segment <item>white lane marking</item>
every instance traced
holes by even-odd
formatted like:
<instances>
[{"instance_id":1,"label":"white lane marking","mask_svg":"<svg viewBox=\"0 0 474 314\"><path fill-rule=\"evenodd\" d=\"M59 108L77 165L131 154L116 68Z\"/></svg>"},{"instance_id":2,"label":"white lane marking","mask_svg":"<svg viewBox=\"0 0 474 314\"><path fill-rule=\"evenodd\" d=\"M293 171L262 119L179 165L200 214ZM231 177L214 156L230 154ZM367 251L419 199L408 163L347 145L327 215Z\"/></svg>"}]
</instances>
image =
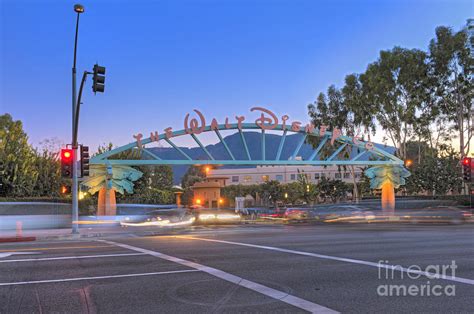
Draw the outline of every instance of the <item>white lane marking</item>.
<instances>
[{"instance_id":1,"label":"white lane marking","mask_svg":"<svg viewBox=\"0 0 474 314\"><path fill-rule=\"evenodd\" d=\"M38 258L23 259L7 260L0 261L0 263L22 262L32 262L41 261L60 260L77 259L98 258L115 257L126 256L147 255L144 253L125 253L121 254L117 254L97 255L75 256L60 257Z\"/></svg>"},{"instance_id":2,"label":"white lane marking","mask_svg":"<svg viewBox=\"0 0 474 314\"><path fill-rule=\"evenodd\" d=\"M0 283L0 286L27 285L28 284L54 283L74 281L89 280L106 279L115 278L134 277L145 276L160 275L171 274L182 273L193 272L197 272L200 270L191 269L189 270L165 271L160 272L140 273L133 274L113 275L104 276L86 277L73 278L59 279L46 280L30 281L18 282Z\"/></svg>"},{"instance_id":3,"label":"white lane marking","mask_svg":"<svg viewBox=\"0 0 474 314\"><path fill-rule=\"evenodd\" d=\"M202 271L219 278L246 288L286 303L288 304L313 313L329 313L334 314L339 312L333 310L318 304L293 296L281 291L256 283L217 269L179 258L168 255L155 251L153 251L125 244L104 240L98 240L98 241L114 245L131 250L144 253L166 260L170 261Z\"/></svg>"},{"instance_id":4,"label":"white lane marking","mask_svg":"<svg viewBox=\"0 0 474 314\"><path fill-rule=\"evenodd\" d=\"M0 258L11 257L9 256L16 255L23 255L36 254L40 254L40 252L8 252L4 253L0 253Z\"/></svg>"},{"instance_id":5,"label":"white lane marking","mask_svg":"<svg viewBox=\"0 0 474 314\"><path fill-rule=\"evenodd\" d=\"M430 278L442 279L450 281L458 282L467 284L474 285L474 280L460 277L455 277L438 274L431 273L424 271L419 271L415 269L411 269L403 267L400 267L400 265L395 265L383 264L367 261L353 259L320 254L294 250L286 249L275 247L260 245L220 240L202 238L186 236L175 236L176 238L180 238L213 242L229 244L250 247L282 252L293 254L315 257L323 259L333 260L350 263L370 266L380 268L400 271L408 273L424 275Z\"/></svg>"}]
</instances>

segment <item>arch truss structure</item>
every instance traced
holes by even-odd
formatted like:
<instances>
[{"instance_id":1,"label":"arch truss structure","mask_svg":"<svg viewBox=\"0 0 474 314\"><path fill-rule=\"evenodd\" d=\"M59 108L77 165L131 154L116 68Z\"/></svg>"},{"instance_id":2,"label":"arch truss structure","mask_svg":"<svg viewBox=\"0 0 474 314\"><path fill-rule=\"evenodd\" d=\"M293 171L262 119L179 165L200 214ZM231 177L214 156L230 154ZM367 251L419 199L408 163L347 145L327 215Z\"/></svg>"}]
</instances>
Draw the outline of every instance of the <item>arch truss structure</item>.
<instances>
[{"instance_id":1,"label":"arch truss structure","mask_svg":"<svg viewBox=\"0 0 474 314\"><path fill-rule=\"evenodd\" d=\"M134 142L93 157L90 162L91 164L116 165L249 165L313 165L318 166L337 165L341 166L348 165L374 165L403 166L403 161L395 156L371 143L352 137L342 135L334 129L332 133L315 127L295 127L288 125L275 123L271 125L258 123L244 123L234 123L203 125L199 128L187 129L172 132L168 130L162 134L153 133L148 139L141 136ZM225 150L227 158L218 157L201 142L200 135L213 132ZM193 158L183 148L178 146L174 141L177 137L187 137L198 145L202 151L199 158ZM144 147L155 143L168 145L177 152L173 155L181 157L174 159L168 159L160 155L159 151ZM245 138L248 131L260 132L261 139L259 144L261 147L259 156L249 150L249 141ZM221 131L233 130L240 135L240 145L230 147L221 133ZM266 146L266 139L269 135L271 129L272 134L277 133L281 135L278 145ZM299 152L306 142L316 143L306 158L300 158ZM141 150L141 159L123 159L123 152ZM301 134L296 137L291 137L291 141L297 141L291 145L292 151L288 158L288 153L282 154L284 146L289 143L289 134Z\"/></svg>"}]
</instances>

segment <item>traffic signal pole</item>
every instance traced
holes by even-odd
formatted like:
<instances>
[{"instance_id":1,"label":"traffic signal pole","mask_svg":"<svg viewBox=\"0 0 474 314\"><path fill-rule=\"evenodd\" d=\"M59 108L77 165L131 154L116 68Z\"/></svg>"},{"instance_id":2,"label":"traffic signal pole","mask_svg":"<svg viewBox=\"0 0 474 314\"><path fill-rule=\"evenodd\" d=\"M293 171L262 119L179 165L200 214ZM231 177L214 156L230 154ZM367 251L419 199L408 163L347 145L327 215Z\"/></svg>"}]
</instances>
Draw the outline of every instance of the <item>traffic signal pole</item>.
<instances>
[{"instance_id":1,"label":"traffic signal pole","mask_svg":"<svg viewBox=\"0 0 474 314\"><path fill-rule=\"evenodd\" d=\"M77 14L75 35L74 50L72 73L72 144L71 142L72 150L72 186L71 190L72 198L72 234L79 234L79 229L78 222L79 218L78 197L79 188L78 181L78 146L78 131L80 108L83 88L88 74L93 74L93 85L92 88L94 92L104 92L105 75L105 67L99 66L98 64L94 65L93 73L92 72L84 71L78 95L77 96L76 81L77 72L76 69L77 49L80 14L84 12L84 7L79 4L74 5L74 10ZM88 165L89 159L88 147L81 146L81 176L88 175L89 171ZM83 162L87 163L85 171L83 171Z\"/></svg>"},{"instance_id":2,"label":"traffic signal pole","mask_svg":"<svg viewBox=\"0 0 474 314\"><path fill-rule=\"evenodd\" d=\"M78 183L77 150L78 146L77 139L77 126L75 125L76 119L76 115L78 115L77 108L76 99L76 66L77 46L78 38L79 22L80 14L84 12L84 8L80 5L75 5L74 9L77 14L75 36L74 50L74 54L72 72L72 142L73 158L72 181L72 186L71 190L72 198L72 234L79 234L79 229L78 222L79 218L78 207Z\"/></svg>"}]
</instances>

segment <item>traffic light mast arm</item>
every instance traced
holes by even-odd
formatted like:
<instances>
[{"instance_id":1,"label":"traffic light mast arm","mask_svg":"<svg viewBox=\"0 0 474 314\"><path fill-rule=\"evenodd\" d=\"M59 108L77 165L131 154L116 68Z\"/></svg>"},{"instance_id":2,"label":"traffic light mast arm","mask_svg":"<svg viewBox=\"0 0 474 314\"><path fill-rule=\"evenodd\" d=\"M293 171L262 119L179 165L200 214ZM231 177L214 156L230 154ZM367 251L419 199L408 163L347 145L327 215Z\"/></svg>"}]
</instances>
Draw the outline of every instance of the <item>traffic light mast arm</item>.
<instances>
[{"instance_id":1,"label":"traffic light mast arm","mask_svg":"<svg viewBox=\"0 0 474 314\"><path fill-rule=\"evenodd\" d=\"M93 74L87 71L84 71L82 78L77 100L76 107L75 117L73 129L73 139L72 146L75 150L78 146L77 140L78 136L78 130L79 116L81 101L83 88L88 74Z\"/></svg>"}]
</instances>

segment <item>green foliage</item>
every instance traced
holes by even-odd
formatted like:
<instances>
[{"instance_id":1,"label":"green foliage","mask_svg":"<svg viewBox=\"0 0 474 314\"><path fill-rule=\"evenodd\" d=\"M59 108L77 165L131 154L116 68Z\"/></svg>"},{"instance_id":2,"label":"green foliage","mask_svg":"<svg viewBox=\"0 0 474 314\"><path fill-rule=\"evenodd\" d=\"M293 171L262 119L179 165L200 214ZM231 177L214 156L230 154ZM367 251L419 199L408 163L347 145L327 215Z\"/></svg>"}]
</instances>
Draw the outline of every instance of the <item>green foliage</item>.
<instances>
[{"instance_id":1,"label":"green foliage","mask_svg":"<svg viewBox=\"0 0 474 314\"><path fill-rule=\"evenodd\" d=\"M317 185L312 184L308 177L304 172L299 172L298 175L297 185L295 186L296 190L295 191L301 201L302 200L308 204L312 203L317 200L317 199L319 195L319 186Z\"/></svg>"},{"instance_id":2,"label":"green foliage","mask_svg":"<svg viewBox=\"0 0 474 314\"><path fill-rule=\"evenodd\" d=\"M452 140L454 130L459 140L459 149L462 157L468 154L473 133L470 117L474 95L473 77L474 60L470 55L466 44L467 38L465 31L453 32L449 27L437 27L435 38L431 40L428 51L398 47L388 50L381 51L377 60L369 65L363 73L346 75L344 86L340 90L331 84L326 94L320 93L315 103L308 106L309 115L317 125L325 124L332 128L337 127L349 134L356 134L361 127L364 133L374 132L376 123L382 127L397 150L398 156L402 159L407 158L408 142L417 139L420 144L422 140L429 144L431 149L436 149ZM321 156L328 155L324 149Z\"/></svg>"},{"instance_id":3,"label":"green foliage","mask_svg":"<svg viewBox=\"0 0 474 314\"><path fill-rule=\"evenodd\" d=\"M350 188L347 184L340 180L330 180L326 178L322 178L322 180L318 184L319 195L323 202L327 202L329 199L333 203L337 202L345 198Z\"/></svg>"},{"instance_id":4,"label":"green foliage","mask_svg":"<svg viewBox=\"0 0 474 314\"><path fill-rule=\"evenodd\" d=\"M0 179L2 186L3 194L7 196L32 196L34 193L35 183L38 177L38 171L35 166L36 158L35 153L28 143L28 138L26 134L23 130L21 121L13 121L12 117L8 114L0 115L0 163L3 164L3 174Z\"/></svg>"},{"instance_id":5,"label":"green foliage","mask_svg":"<svg viewBox=\"0 0 474 314\"><path fill-rule=\"evenodd\" d=\"M204 171L203 171L202 167L198 166L190 166L182 178L181 183L182 188L185 189L190 187L194 185L194 183L202 181L206 176Z\"/></svg>"},{"instance_id":6,"label":"green foliage","mask_svg":"<svg viewBox=\"0 0 474 314\"><path fill-rule=\"evenodd\" d=\"M370 130L375 131L375 126L372 113L368 112L362 104L363 100L362 86L356 75L350 75L346 77L346 84L342 90L338 90L333 84L327 89L327 97L321 92L315 104L308 105L308 112L315 126L325 125L333 130L337 128L350 135L359 135L359 129L363 128L365 133L370 133ZM325 145L319 153L319 159L325 159L332 155L342 144L337 142L332 145ZM348 159L353 149L352 145L348 145L338 154L337 158ZM353 193L358 201L359 197L357 182L354 175L354 167L350 167L353 179ZM315 149L320 143L323 137L309 137L308 141ZM347 166L343 166L345 171Z\"/></svg>"},{"instance_id":7,"label":"green foliage","mask_svg":"<svg viewBox=\"0 0 474 314\"><path fill-rule=\"evenodd\" d=\"M405 190L411 193L429 192L434 194L451 192L459 194L460 188L458 160L469 153L474 132L471 119L474 94L474 61L469 52L465 30L454 32L450 27L437 27L435 38L430 41L427 51L397 47L389 50L381 51L377 60L369 65L363 73L346 75L344 86L340 90L331 84L325 93L320 93L314 103L308 106L308 114L316 125L326 124L331 128L338 127L350 135L355 134L362 128L362 134L374 133L376 125L380 125L386 133L384 140L389 139L397 149L397 155L404 160L409 159L415 163L410 170L412 174L408 181L410 186ZM358 183L363 196L369 194L366 180L361 183L353 182L355 188ZM452 145L455 138L459 140L458 150L460 155L452 156ZM327 157L335 148L325 147L321 152L321 157ZM317 138L310 143L314 146L319 144L321 138Z\"/></svg>"},{"instance_id":8,"label":"green foliage","mask_svg":"<svg viewBox=\"0 0 474 314\"><path fill-rule=\"evenodd\" d=\"M0 180L0 194L9 197L56 197L60 196L60 187L63 182L60 176L60 163L58 159L59 146L48 140L43 142L43 149L33 149L28 143L28 138L26 134L23 130L21 121L14 121L9 114L0 115L0 163L2 166Z\"/></svg>"},{"instance_id":9,"label":"green foliage","mask_svg":"<svg viewBox=\"0 0 474 314\"><path fill-rule=\"evenodd\" d=\"M230 185L223 187L221 191L221 195L225 198L232 200L234 200L236 196L237 197L246 197L247 195L251 195L254 199L258 195L256 194L260 192L260 185L254 184L256 185L243 185L239 184L237 185Z\"/></svg>"},{"instance_id":10,"label":"green foliage","mask_svg":"<svg viewBox=\"0 0 474 314\"><path fill-rule=\"evenodd\" d=\"M173 175L171 167L166 165L161 166L148 166L138 167L143 174L142 178L137 181L135 187L135 191L139 194L146 191L147 189L152 188L162 190L171 190L173 181Z\"/></svg>"},{"instance_id":11,"label":"green foliage","mask_svg":"<svg viewBox=\"0 0 474 314\"><path fill-rule=\"evenodd\" d=\"M160 189L171 189L173 186L173 174L172 167L168 165L159 165L161 166L156 166L152 167L151 171L152 171L151 175L152 179L151 182L152 186L157 188Z\"/></svg>"},{"instance_id":12,"label":"green foliage","mask_svg":"<svg viewBox=\"0 0 474 314\"><path fill-rule=\"evenodd\" d=\"M432 39L429 45L431 71L430 75L433 85L433 116L437 116L443 121L447 121L452 123L459 136L459 150L464 157L470 150L470 143L474 132L473 131L470 119L474 95L474 78L472 71L474 67L474 60L470 56L469 50L466 44L467 38L465 31L453 32L449 27L438 27L436 30L436 38Z\"/></svg>"},{"instance_id":13,"label":"green foliage","mask_svg":"<svg viewBox=\"0 0 474 314\"><path fill-rule=\"evenodd\" d=\"M36 156L35 161L35 167L37 171L38 175L36 181L33 194L37 196L44 196L55 197L60 196L60 188L62 184L67 184L66 179L61 178L60 169L60 162L58 158L59 152L59 147L56 151L52 151L45 145L41 151L35 149L34 152Z\"/></svg>"},{"instance_id":14,"label":"green foliage","mask_svg":"<svg viewBox=\"0 0 474 314\"><path fill-rule=\"evenodd\" d=\"M138 194L128 195L126 200L132 203L153 204L173 204L175 201L175 196L172 190L166 190L155 188L149 188L142 191Z\"/></svg>"},{"instance_id":15,"label":"green foliage","mask_svg":"<svg viewBox=\"0 0 474 314\"><path fill-rule=\"evenodd\" d=\"M221 192L224 197L232 200L236 197L243 197L250 195L255 198L259 196L263 205L267 206L274 205L278 202L289 204L313 204L319 202L336 202L345 199L348 192L352 192L352 187L339 180L331 180L324 178L317 184L310 183L304 175L300 175L298 181L285 184L281 184L277 181L271 181L258 185L232 185L224 187Z\"/></svg>"},{"instance_id":16,"label":"green foliage","mask_svg":"<svg viewBox=\"0 0 474 314\"><path fill-rule=\"evenodd\" d=\"M265 182L259 186L259 193L264 205L274 205L277 201L282 199L283 197L283 190L281 185L278 181L273 180Z\"/></svg>"},{"instance_id":17,"label":"green foliage","mask_svg":"<svg viewBox=\"0 0 474 314\"><path fill-rule=\"evenodd\" d=\"M429 104L428 71L427 54L421 50L396 47L391 50L381 52L378 60L368 66L367 71L360 76L363 91L366 95L367 105L371 114L375 113L375 117L382 128L386 131L394 146L398 148L398 154L402 160L406 158L406 142L413 134L419 111Z\"/></svg>"},{"instance_id":18,"label":"green foliage","mask_svg":"<svg viewBox=\"0 0 474 314\"><path fill-rule=\"evenodd\" d=\"M415 162L410 169L412 175L406 186L406 191L410 194L416 194L426 192L432 195L444 195L449 192L460 193L462 189L462 181L459 175L459 161L460 157L458 153L454 152L451 148L441 154L433 156L429 155L425 155L421 160L421 162Z\"/></svg>"},{"instance_id":19,"label":"green foliage","mask_svg":"<svg viewBox=\"0 0 474 314\"><path fill-rule=\"evenodd\" d=\"M373 196L374 192L370 187L370 180L367 176L363 175L361 179L358 183L359 190L361 198ZM367 167L362 170L364 171Z\"/></svg>"}]
</instances>

